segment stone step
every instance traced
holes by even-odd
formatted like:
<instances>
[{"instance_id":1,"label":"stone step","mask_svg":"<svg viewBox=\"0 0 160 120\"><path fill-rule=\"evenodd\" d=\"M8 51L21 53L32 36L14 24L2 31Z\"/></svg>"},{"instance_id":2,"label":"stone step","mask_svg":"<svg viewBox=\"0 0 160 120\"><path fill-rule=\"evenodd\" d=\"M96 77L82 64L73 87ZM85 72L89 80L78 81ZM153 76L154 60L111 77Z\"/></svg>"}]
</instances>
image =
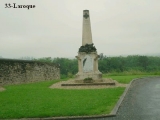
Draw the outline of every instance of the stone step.
<instances>
[{"instance_id":1,"label":"stone step","mask_svg":"<svg viewBox=\"0 0 160 120\"><path fill-rule=\"evenodd\" d=\"M115 85L115 82L111 82L113 83L78 83L68 84L70 83L66 84L61 84L61 86L92 86L105 85Z\"/></svg>"}]
</instances>

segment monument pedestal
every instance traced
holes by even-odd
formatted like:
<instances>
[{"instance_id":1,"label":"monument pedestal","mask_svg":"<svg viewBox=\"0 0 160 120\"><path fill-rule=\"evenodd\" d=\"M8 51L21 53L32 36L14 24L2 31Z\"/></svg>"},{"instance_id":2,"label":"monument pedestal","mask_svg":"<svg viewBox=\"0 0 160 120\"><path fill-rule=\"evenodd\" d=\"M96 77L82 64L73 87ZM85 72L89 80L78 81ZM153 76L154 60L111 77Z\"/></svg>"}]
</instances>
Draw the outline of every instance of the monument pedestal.
<instances>
[{"instance_id":1,"label":"monument pedestal","mask_svg":"<svg viewBox=\"0 0 160 120\"><path fill-rule=\"evenodd\" d=\"M100 82L104 81L102 79L102 74L98 69L98 57L99 57L97 53L98 52L85 53L87 52L79 52L77 57L76 55L77 60L78 58L78 73L77 73L75 78L75 82L80 83L82 83L86 81L89 81L89 78L91 82Z\"/></svg>"}]
</instances>

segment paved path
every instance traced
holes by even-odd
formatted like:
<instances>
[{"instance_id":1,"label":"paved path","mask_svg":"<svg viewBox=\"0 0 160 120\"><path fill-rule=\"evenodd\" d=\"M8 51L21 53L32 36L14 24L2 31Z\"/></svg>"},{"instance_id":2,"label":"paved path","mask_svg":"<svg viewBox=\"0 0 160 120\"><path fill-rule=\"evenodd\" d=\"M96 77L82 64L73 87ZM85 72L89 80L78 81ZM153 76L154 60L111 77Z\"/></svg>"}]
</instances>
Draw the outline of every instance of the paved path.
<instances>
[{"instance_id":1,"label":"paved path","mask_svg":"<svg viewBox=\"0 0 160 120\"><path fill-rule=\"evenodd\" d=\"M154 78L145 78L134 81L131 86L124 99L117 113L117 116L115 117L103 118L95 119L98 120L160 120L160 77L156 77ZM96 120L94 119L92 118L92 120ZM87 120L89 120L88 118Z\"/></svg>"}]
</instances>

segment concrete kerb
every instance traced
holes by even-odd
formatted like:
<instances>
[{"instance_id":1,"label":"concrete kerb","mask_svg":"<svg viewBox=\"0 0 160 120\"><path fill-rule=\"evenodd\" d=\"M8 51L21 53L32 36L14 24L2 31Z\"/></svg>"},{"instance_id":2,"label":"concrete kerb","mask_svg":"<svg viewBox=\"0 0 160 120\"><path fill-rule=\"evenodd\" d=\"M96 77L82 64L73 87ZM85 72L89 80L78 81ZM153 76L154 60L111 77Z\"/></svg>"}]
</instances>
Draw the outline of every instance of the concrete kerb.
<instances>
[{"instance_id":1,"label":"concrete kerb","mask_svg":"<svg viewBox=\"0 0 160 120\"><path fill-rule=\"evenodd\" d=\"M24 118L18 119L19 120L69 120L82 119L86 119L97 118L101 118L112 117L114 116L109 114L107 115L99 115L85 116L73 116L59 117L55 117L41 118ZM17 119L9 119L12 120L17 120ZM3 120L5 120L4 118Z\"/></svg>"},{"instance_id":2,"label":"concrete kerb","mask_svg":"<svg viewBox=\"0 0 160 120\"><path fill-rule=\"evenodd\" d=\"M124 92L118 101L113 109L110 114L103 115L99 115L85 116L73 116L59 117L55 117L41 118L23 118L18 120L68 120L73 119L71 120L78 119L86 119L97 118L101 118L112 117L116 116L118 110L121 106L122 101L123 103L124 98L126 95L131 85L134 81L140 79L149 78L160 77L158 76L152 76L154 77L150 76L152 77L144 77L133 79L126 88ZM17 119L13 119L11 120L15 120Z\"/></svg>"}]
</instances>

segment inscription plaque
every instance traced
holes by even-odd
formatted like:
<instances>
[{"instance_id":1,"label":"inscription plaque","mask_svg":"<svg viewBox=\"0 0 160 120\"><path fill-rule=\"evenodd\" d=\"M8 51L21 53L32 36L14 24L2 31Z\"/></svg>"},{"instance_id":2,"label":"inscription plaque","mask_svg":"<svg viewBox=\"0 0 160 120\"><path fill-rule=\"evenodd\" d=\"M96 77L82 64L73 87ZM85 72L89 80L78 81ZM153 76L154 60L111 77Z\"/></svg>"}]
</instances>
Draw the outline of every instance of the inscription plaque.
<instances>
[{"instance_id":1,"label":"inscription plaque","mask_svg":"<svg viewBox=\"0 0 160 120\"><path fill-rule=\"evenodd\" d=\"M87 55L83 58L82 62L83 70L83 72L92 72L93 70L93 58L91 56Z\"/></svg>"}]
</instances>

